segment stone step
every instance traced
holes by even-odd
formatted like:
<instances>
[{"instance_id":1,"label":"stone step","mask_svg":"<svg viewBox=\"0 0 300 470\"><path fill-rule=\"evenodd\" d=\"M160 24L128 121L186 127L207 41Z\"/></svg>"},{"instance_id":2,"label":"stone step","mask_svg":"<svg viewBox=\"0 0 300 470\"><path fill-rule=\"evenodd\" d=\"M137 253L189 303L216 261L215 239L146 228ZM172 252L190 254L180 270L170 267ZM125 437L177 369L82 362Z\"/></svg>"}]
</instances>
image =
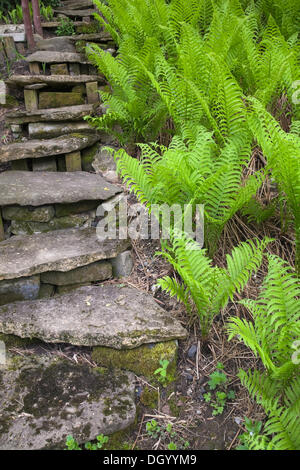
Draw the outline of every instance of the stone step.
<instances>
[{"instance_id":1,"label":"stone step","mask_svg":"<svg viewBox=\"0 0 300 470\"><path fill-rule=\"evenodd\" d=\"M30 139L39 139L50 138L68 134L78 132L95 132L95 129L90 126L88 122L83 121L81 122L75 122L53 123L49 122L41 123L30 123L28 127L28 134Z\"/></svg>"},{"instance_id":2,"label":"stone step","mask_svg":"<svg viewBox=\"0 0 300 470\"><path fill-rule=\"evenodd\" d=\"M57 13L62 14L69 17L87 17L95 15L93 14L98 12L96 11L98 10L90 8L92 9L81 10L77 10L67 9L69 10L63 9L55 9L54 12Z\"/></svg>"},{"instance_id":3,"label":"stone step","mask_svg":"<svg viewBox=\"0 0 300 470\"><path fill-rule=\"evenodd\" d=\"M130 245L129 240L112 240L98 241L95 227L81 229L72 229L60 230L26 236L16 236L0 243L0 280L16 279L46 272L53 271L57 271L66 272L82 266L88 265L97 261L114 258L127 249Z\"/></svg>"},{"instance_id":4,"label":"stone step","mask_svg":"<svg viewBox=\"0 0 300 470\"><path fill-rule=\"evenodd\" d=\"M87 147L91 146L101 139L97 133L91 134L75 133L73 134L69 134L52 139L36 140L32 140L19 143L13 143L6 145L0 146L0 163L30 158L33 159L50 156L55 156L63 154L67 154L78 151Z\"/></svg>"},{"instance_id":5,"label":"stone step","mask_svg":"<svg viewBox=\"0 0 300 470\"><path fill-rule=\"evenodd\" d=\"M57 10L66 9L76 10L90 7L94 7L93 1L91 0L66 0L62 2L61 3L61 7L57 8Z\"/></svg>"},{"instance_id":6,"label":"stone step","mask_svg":"<svg viewBox=\"0 0 300 470\"><path fill-rule=\"evenodd\" d=\"M46 64L53 63L75 63L88 64L90 63L84 54L75 53L67 52L43 51L38 51L26 57L26 61L30 63L42 63Z\"/></svg>"},{"instance_id":7,"label":"stone step","mask_svg":"<svg viewBox=\"0 0 300 470\"><path fill-rule=\"evenodd\" d=\"M53 29L59 27L61 23L58 21L52 21L48 22L41 22L42 28L49 29ZM83 21L73 21L73 25L76 26L81 26L87 24Z\"/></svg>"},{"instance_id":8,"label":"stone step","mask_svg":"<svg viewBox=\"0 0 300 470\"><path fill-rule=\"evenodd\" d=\"M120 350L135 348L145 344L161 342L177 339L182 339L186 337L186 331L174 317L159 306L151 295L133 288L118 284L107 283L97 286L88 286L77 289L68 294L60 295L47 299L17 302L0 307L0 333L11 334L23 338L37 338L48 343L69 343L75 345L95 347L102 346Z\"/></svg>"},{"instance_id":9,"label":"stone step","mask_svg":"<svg viewBox=\"0 0 300 470\"><path fill-rule=\"evenodd\" d=\"M106 31L102 31L98 33L93 33L81 34L75 35L68 37L70 41L75 42L83 40L84 41L103 42L112 41L112 38L110 34Z\"/></svg>"},{"instance_id":10,"label":"stone step","mask_svg":"<svg viewBox=\"0 0 300 470\"><path fill-rule=\"evenodd\" d=\"M76 364L69 360L47 355L9 356L6 366L1 366L1 376L0 399L1 407L0 446L1 450L17 450L64 449L67 436L71 435L81 444L95 439L100 434L109 435L127 428L134 423L136 414L135 397L135 378L133 373L91 368L86 364Z\"/></svg>"},{"instance_id":11,"label":"stone step","mask_svg":"<svg viewBox=\"0 0 300 470\"><path fill-rule=\"evenodd\" d=\"M56 121L81 121L83 117L87 115L92 114L96 106L92 104L88 104L86 105L81 105L65 107L54 108L46 109L41 109L34 111L23 111L11 112L6 114L6 122L10 124L19 124L34 123Z\"/></svg>"},{"instance_id":12,"label":"stone step","mask_svg":"<svg viewBox=\"0 0 300 470\"><path fill-rule=\"evenodd\" d=\"M86 172L39 172L17 171L8 171L0 173L0 208L11 205L30 206L36 207L49 204L69 204L81 201L104 201L121 192L120 188L105 181L100 175Z\"/></svg>"},{"instance_id":13,"label":"stone step","mask_svg":"<svg viewBox=\"0 0 300 470\"><path fill-rule=\"evenodd\" d=\"M103 77L96 75L12 75L6 82L7 85L18 86L24 87L36 84L46 84L49 86L61 87L72 86L83 83L98 82L105 83Z\"/></svg>"}]
</instances>

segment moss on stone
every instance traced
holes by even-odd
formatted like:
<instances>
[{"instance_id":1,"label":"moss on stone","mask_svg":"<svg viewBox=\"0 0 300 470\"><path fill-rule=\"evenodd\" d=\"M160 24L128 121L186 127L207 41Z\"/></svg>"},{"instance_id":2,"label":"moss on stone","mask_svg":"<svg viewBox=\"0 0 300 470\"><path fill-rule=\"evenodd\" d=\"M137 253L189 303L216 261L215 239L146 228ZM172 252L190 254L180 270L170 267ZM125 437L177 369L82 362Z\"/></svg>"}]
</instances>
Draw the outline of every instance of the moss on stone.
<instances>
[{"instance_id":1,"label":"moss on stone","mask_svg":"<svg viewBox=\"0 0 300 470\"><path fill-rule=\"evenodd\" d=\"M82 167L83 171L94 171L94 169L92 166L92 164L99 148L99 144L97 143L92 146L84 149L83 149L81 153L81 157Z\"/></svg>"},{"instance_id":2,"label":"moss on stone","mask_svg":"<svg viewBox=\"0 0 300 470\"><path fill-rule=\"evenodd\" d=\"M159 361L163 359L170 361L167 371L168 377L174 380L176 370L177 348L177 341L170 341L153 344L149 344L143 345L137 348L124 350L116 350L111 348L99 346L100 347L94 347L92 355L93 360L98 364L111 368L119 368L133 371L138 375L142 375L157 383L158 378L154 373L160 366Z\"/></svg>"},{"instance_id":3,"label":"moss on stone","mask_svg":"<svg viewBox=\"0 0 300 470\"><path fill-rule=\"evenodd\" d=\"M98 22L94 22L90 23L77 26L76 28L76 32L79 34L91 34L100 32L100 26Z\"/></svg>"},{"instance_id":4,"label":"moss on stone","mask_svg":"<svg viewBox=\"0 0 300 470\"><path fill-rule=\"evenodd\" d=\"M6 348L20 347L24 347L33 345L41 343L41 341L36 338L21 338L17 336L9 334L0 333L0 341L4 341Z\"/></svg>"},{"instance_id":5,"label":"moss on stone","mask_svg":"<svg viewBox=\"0 0 300 470\"><path fill-rule=\"evenodd\" d=\"M5 103L0 105L3 108L8 109L20 106L18 101L15 97L10 95L6 95L5 99Z\"/></svg>"},{"instance_id":6,"label":"moss on stone","mask_svg":"<svg viewBox=\"0 0 300 470\"><path fill-rule=\"evenodd\" d=\"M152 409L153 409L157 408L158 404L158 394L157 390L146 386L143 391L140 397L140 400L143 405Z\"/></svg>"}]
</instances>

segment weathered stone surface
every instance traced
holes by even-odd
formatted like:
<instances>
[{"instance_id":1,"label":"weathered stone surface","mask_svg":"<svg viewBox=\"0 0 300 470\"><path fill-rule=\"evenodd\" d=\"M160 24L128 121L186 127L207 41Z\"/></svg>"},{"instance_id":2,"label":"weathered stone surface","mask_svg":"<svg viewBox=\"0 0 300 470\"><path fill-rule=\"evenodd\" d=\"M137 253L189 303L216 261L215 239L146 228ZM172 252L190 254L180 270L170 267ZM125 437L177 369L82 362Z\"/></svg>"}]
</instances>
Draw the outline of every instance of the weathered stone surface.
<instances>
[{"instance_id":1,"label":"weathered stone surface","mask_svg":"<svg viewBox=\"0 0 300 470\"><path fill-rule=\"evenodd\" d=\"M99 205L99 201L79 201L79 202L71 204L59 204L55 205L55 210L57 218L58 217L62 217L67 216L73 214L78 214L84 212L95 210L96 210Z\"/></svg>"},{"instance_id":2,"label":"weathered stone surface","mask_svg":"<svg viewBox=\"0 0 300 470\"><path fill-rule=\"evenodd\" d=\"M75 10L75 11L72 9L68 10L62 9L58 9L60 10L53 10L57 13L60 13L66 15L64 16L73 17L83 17L94 16L92 15L98 11L94 9L80 10Z\"/></svg>"},{"instance_id":3,"label":"weathered stone surface","mask_svg":"<svg viewBox=\"0 0 300 470\"><path fill-rule=\"evenodd\" d=\"M35 337L47 342L54 343L66 342L74 345L91 346L104 346L119 349L133 348L145 344L183 338L186 336L186 331L172 315L162 309L155 301L152 296L132 288L109 284L103 284L98 286L83 287L67 294L47 299L14 303L0 308L0 332L7 334L14 334L22 338Z\"/></svg>"},{"instance_id":4,"label":"weathered stone surface","mask_svg":"<svg viewBox=\"0 0 300 470\"><path fill-rule=\"evenodd\" d=\"M99 175L84 172L68 173L38 172L14 171L0 172L0 206L16 205L27 206L39 206L56 203L77 203L81 201L85 204L79 207L91 207L85 205L87 201L105 201L121 191L121 188L108 183ZM67 213L56 211L59 216L67 215Z\"/></svg>"},{"instance_id":5,"label":"weathered stone surface","mask_svg":"<svg viewBox=\"0 0 300 470\"><path fill-rule=\"evenodd\" d=\"M98 83L96 82L90 82L86 84L87 97L88 103L92 104L100 101L100 99L98 91Z\"/></svg>"},{"instance_id":6,"label":"weathered stone surface","mask_svg":"<svg viewBox=\"0 0 300 470\"><path fill-rule=\"evenodd\" d=\"M40 276L34 276L30 277L21 278L16 280L12 280L0 281L0 306L8 303L13 302L24 300L30 300L37 299L38 297L40 286Z\"/></svg>"},{"instance_id":7,"label":"weathered stone surface","mask_svg":"<svg viewBox=\"0 0 300 470\"><path fill-rule=\"evenodd\" d=\"M56 160L57 159L49 157L51 158L46 158L36 159L32 161L32 171L38 171L42 172L47 171L57 171L57 167Z\"/></svg>"},{"instance_id":8,"label":"weathered stone surface","mask_svg":"<svg viewBox=\"0 0 300 470\"><path fill-rule=\"evenodd\" d=\"M64 449L67 435L72 435L80 444L93 440L100 434L109 435L124 429L134 423L136 410L134 400L134 391L135 387L134 376L127 372L116 372L93 369L84 364L80 365L56 357L32 356L23 358L19 356L10 356L7 366L0 372L1 376L0 400L1 404L0 431L0 449L8 450Z\"/></svg>"},{"instance_id":9,"label":"weathered stone surface","mask_svg":"<svg viewBox=\"0 0 300 470\"><path fill-rule=\"evenodd\" d=\"M42 110L38 110L34 112L27 112L21 111L14 113L9 113L5 116L8 123L15 123L17 124L53 121L79 121L86 115L92 114L94 110L94 105L80 105L78 106L73 106Z\"/></svg>"},{"instance_id":10,"label":"weathered stone surface","mask_svg":"<svg viewBox=\"0 0 300 470\"><path fill-rule=\"evenodd\" d=\"M81 153L80 151L76 151L76 152L69 153L65 156L66 170L66 171L71 172L78 171L82 171L81 158Z\"/></svg>"},{"instance_id":11,"label":"weathered stone surface","mask_svg":"<svg viewBox=\"0 0 300 470\"><path fill-rule=\"evenodd\" d=\"M45 298L49 298L53 296L55 291L55 287L53 285L49 284L41 283L38 298L40 299Z\"/></svg>"},{"instance_id":12,"label":"weathered stone surface","mask_svg":"<svg viewBox=\"0 0 300 470\"><path fill-rule=\"evenodd\" d=\"M52 63L70 63L68 62L87 64L89 63L85 55L81 54L74 53L68 52L46 51L38 51L26 57L26 61L29 62Z\"/></svg>"},{"instance_id":13,"label":"weathered stone surface","mask_svg":"<svg viewBox=\"0 0 300 470\"><path fill-rule=\"evenodd\" d=\"M105 261L102 261L94 263L64 273L56 271L43 273L41 277L42 282L51 284L59 286L64 286L72 284L80 284L97 281L100 281L108 279L112 276L112 267L110 263Z\"/></svg>"},{"instance_id":14,"label":"weathered stone surface","mask_svg":"<svg viewBox=\"0 0 300 470\"><path fill-rule=\"evenodd\" d=\"M81 288L81 287L89 285L91 283L82 283L78 284L72 284L64 286L57 286L56 289L56 293L60 295L65 294L71 292L76 289Z\"/></svg>"},{"instance_id":15,"label":"weathered stone surface","mask_svg":"<svg viewBox=\"0 0 300 470\"><path fill-rule=\"evenodd\" d=\"M65 0L63 3L63 7L57 8L58 11L60 11L64 9L68 9L77 10L83 9L91 6L92 7L94 6L92 0Z\"/></svg>"},{"instance_id":16,"label":"weathered stone surface","mask_svg":"<svg viewBox=\"0 0 300 470\"><path fill-rule=\"evenodd\" d=\"M167 370L167 374L173 378L176 367L178 343L177 340L172 340L159 343L150 344L146 344L134 349L126 349L118 350L101 346L93 347L92 359L98 364L110 368L116 368L129 370L139 375L145 376L153 380L155 377L154 373L160 366L160 360L165 360L170 361Z\"/></svg>"},{"instance_id":17,"label":"weathered stone surface","mask_svg":"<svg viewBox=\"0 0 300 470\"><path fill-rule=\"evenodd\" d=\"M32 112L37 110L38 108L38 94L36 90L29 89L25 89L24 92L24 98L26 110L28 112Z\"/></svg>"},{"instance_id":18,"label":"weathered stone surface","mask_svg":"<svg viewBox=\"0 0 300 470\"><path fill-rule=\"evenodd\" d=\"M50 271L69 271L78 267L87 265L94 262L115 257L121 252L127 249L130 243L126 240L108 240L99 242L97 238L95 228L88 228L84 229L72 229L53 231L47 233L37 234L25 237L19 236L11 238L2 242L0 246L0 280L7 279L13 279L45 272Z\"/></svg>"},{"instance_id":19,"label":"weathered stone surface","mask_svg":"<svg viewBox=\"0 0 300 470\"><path fill-rule=\"evenodd\" d=\"M51 220L55 215L55 211L53 206L43 206L35 208L31 207L10 206L2 208L3 214L3 218L7 220L30 221L43 222L47 222Z\"/></svg>"},{"instance_id":20,"label":"weathered stone surface","mask_svg":"<svg viewBox=\"0 0 300 470\"><path fill-rule=\"evenodd\" d=\"M86 133L88 134L78 133L70 134L51 139L39 140L33 140L20 143L13 143L0 147L0 162L2 163L14 160L29 158L38 158L50 156L55 156L61 154L65 154L80 150L94 144L99 138L98 134Z\"/></svg>"},{"instance_id":21,"label":"weathered stone surface","mask_svg":"<svg viewBox=\"0 0 300 470\"><path fill-rule=\"evenodd\" d=\"M66 64L52 64L51 66L50 64L50 69L51 75L69 75L68 65Z\"/></svg>"},{"instance_id":22,"label":"weathered stone surface","mask_svg":"<svg viewBox=\"0 0 300 470\"><path fill-rule=\"evenodd\" d=\"M98 145L98 149L91 164L94 169L96 173L102 173L102 174L108 171L115 171L116 173L116 164L114 160L113 154L112 154L103 148L105 147L98 144L95 144L95 146ZM86 151L88 150L87 148Z\"/></svg>"},{"instance_id":23,"label":"weathered stone surface","mask_svg":"<svg viewBox=\"0 0 300 470\"><path fill-rule=\"evenodd\" d=\"M95 132L95 129L91 128L91 127L88 123L83 121L84 122L64 122L60 124L58 123L53 123L49 122L43 123L30 123L28 126L28 130L30 138L49 138L72 133L79 132Z\"/></svg>"},{"instance_id":24,"label":"weathered stone surface","mask_svg":"<svg viewBox=\"0 0 300 470\"><path fill-rule=\"evenodd\" d=\"M69 52L74 53L75 51L75 47L73 42L67 37L52 37L54 38L44 39L40 39L36 40L36 46L39 51L52 51Z\"/></svg>"},{"instance_id":25,"label":"weathered stone surface","mask_svg":"<svg viewBox=\"0 0 300 470\"><path fill-rule=\"evenodd\" d=\"M35 233L44 233L55 230L61 230L69 228L78 228L84 226L91 226L91 215L87 213L82 214L72 215L58 218L54 218L48 222L44 223L28 221L12 221L10 228L11 232L16 235L31 235Z\"/></svg>"},{"instance_id":26,"label":"weathered stone surface","mask_svg":"<svg viewBox=\"0 0 300 470\"><path fill-rule=\"evenodd\" d=\"M24 42L25 40L25 34L24 25L22 24L6 24L4 25L0 25L0 37L12 37L15 43L16 42Z\"/></svg>"},{"instance_id":27,"label":"weathered stone surface","mask_svg":"<svg viewBox=\"0 0 300 470\"><path fill-rule=\"evenodd\" d=\"M133 260L131 251L128 250L124 252L119 254L116 258L111 260L111 261L113 272L114 277L120 278L121 277L125 277L130 275L132 271L133 267Z\"/></svg>"},{"instance_id":28,"label":"weathered stone surface","mask_svg":"<svg viewBox=\"0 0 300 470\"><path fill-rule=\"evenodd\" d=\"M69 85L75 85L79 83L84 83L96 81L101 81L100 77L96 75L91 76L87 75L76 75L72 76L58 75L13 75L5 82L9 85L18 85L23 86L35 84L40 83L45 83L50 86Z\"/></svg>"},{"instance_id":29,"label":"weathered stone surface","mask_svg":"<svg viewBox=\"0 0 300 470\"><path fill-rule=\"evenodd\" d=\"M75 106L85 104L85 100L81 93L67 92L41 92L39 96L39 109L59 108L57 107Z\"/></svg>"}]
</instances>

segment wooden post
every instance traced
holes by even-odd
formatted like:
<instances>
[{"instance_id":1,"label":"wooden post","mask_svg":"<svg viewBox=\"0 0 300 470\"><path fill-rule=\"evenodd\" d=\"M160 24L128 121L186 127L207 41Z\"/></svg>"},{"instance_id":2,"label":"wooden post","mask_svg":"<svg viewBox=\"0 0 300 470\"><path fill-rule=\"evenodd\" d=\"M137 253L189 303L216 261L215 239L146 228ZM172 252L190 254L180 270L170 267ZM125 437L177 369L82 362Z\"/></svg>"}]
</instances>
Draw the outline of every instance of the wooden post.
<instances>
[{"instance_id":1,"label":"wooden post","mask_svg":"<svg viewBox=\"0 0 300 470\"><path fill-rule=\"evenodd\" d=\"M29 69L31 74L36 75L40 74L40 64L37 62L33 62L29 63Z\"/></svg>"},{"instance_id":2,"label":"wooden post","mask_svg":"<svg viewBox=\"0 0 300 470\"><path fill-rule=\"evenodd\" d=\"M65 155L66 167L67 172L80 171L82 170L81 161L81 152L79 151L74 151L76 152L72 152Z\"/></svg>"},{"instance_id":3,"label":"wooden post","mask_svg":"<svg viewBox=\"0 0 300 470\"><path fill-rule=\"evenodd\" d=\"M96 82L88 82L86 84L87 100L89 104L93 104L99 102L98 83Z\"/></svg>"},{"instance_id":4,"label":"wooden post","mask_svg":"<svg viewBox=\"0 0 300 470\"><path fill-rule=\"evenodd\" d=\"M35 41L34 41L32 25L31 20L29 6L29 0L21 0L22 10L23 14L23 18L25 30L26 38L29 50L33 50L35 47Z\"/></svg>"},{"instance_id":5,"label":"wooden post","mask_svg":"<svg viewBox=\"0 0 300 470\"><path fill-rule=\"evenodd\" d=\"M43 37L43 31L41 23L41 18L40 11L39 0L32 0L33 17L34 25L36 33Z\"/></svg>"}]
</instances>

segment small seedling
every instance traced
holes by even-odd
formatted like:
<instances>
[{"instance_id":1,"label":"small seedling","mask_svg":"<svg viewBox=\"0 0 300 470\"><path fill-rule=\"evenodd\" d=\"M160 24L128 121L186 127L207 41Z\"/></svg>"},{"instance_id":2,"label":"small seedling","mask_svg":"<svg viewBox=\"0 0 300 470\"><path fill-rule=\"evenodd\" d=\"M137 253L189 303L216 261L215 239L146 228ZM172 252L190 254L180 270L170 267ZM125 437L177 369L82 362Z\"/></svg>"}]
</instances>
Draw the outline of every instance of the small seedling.
<instances>
[{"instance_id":1,"label":"small seedling","mask_svg":"<svg viewBox=\"0 0 300 470\"><path fill-rule=\"evenodd\" d=\"M161 367L157 369L154 373L155 375L159 375L158 379L161 384L162 382L162 385L166 385L168 381L168 378L167 369L169 365L169 361L165 359L161 359L159 363L160 363Z\"/></svg>"},{"instance_id":2,"label":"small seedling","mask_svg":"<svg viewBox=\"0 0 300 470\"><path fill-rule=\"evenodd\" d=\"M215 416L223 413L225 407L228 400L234 399L235 395L234 391L232 390L227 391L226 389L227 377L223 370L224 367L222 363L217 363L217 370L210 374L208 383L209 389L215 391L214 395L210 392L204 394L203 396L205 401L210 404L213 409L212 415ZM216 390L217 388L221 388L221 390Z\"/></svg>"},{"instance_id":3,"label":"small seedling","mask_svg":"<svg viewBox=\"0 0 300 470\"><path fill-rule=\"evenodd\" d=\"M245 417L244 426L245 424L246 432L240 435L239 437L241 444L239 444L236 448L236 450L249 450L249 446L248 443L250 439L254 436L258 436L260 433L262 429L262 422L258 422L250 420L249 418Z\"/></svg>"},{"instance_id":4,"label":"small seedling","mask_svg":"<svg viewBox=\"0 0 300 470\"><path fill-rule=\"evenodd\" d=\"M97 436L97 443L93 444L91 442L87 442L85 445L85 449L90 450L98 450L102 449L104 445L108 442L109 438L107 438L109 437L102 434Z\"/></svg>"}]
</instances>

